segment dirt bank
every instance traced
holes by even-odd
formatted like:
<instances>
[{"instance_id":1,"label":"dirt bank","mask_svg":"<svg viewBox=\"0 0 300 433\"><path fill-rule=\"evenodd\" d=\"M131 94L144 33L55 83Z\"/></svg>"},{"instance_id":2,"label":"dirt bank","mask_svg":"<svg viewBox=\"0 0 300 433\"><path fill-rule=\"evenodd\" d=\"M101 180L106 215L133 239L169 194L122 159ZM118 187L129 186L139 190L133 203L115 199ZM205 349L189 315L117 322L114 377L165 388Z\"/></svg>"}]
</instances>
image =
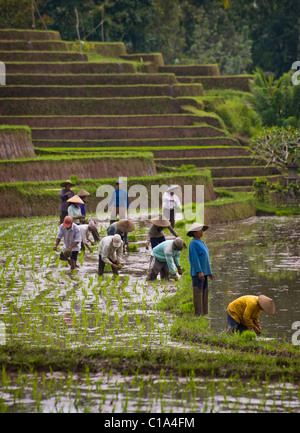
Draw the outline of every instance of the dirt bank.
<instances>
[{"instance_id":1,"label":"dirt bank","mask_svg":"<svg viewBox=\"0 0 300 433\"><path fill-rule=\"evenodd\" d=\"M111 154L103 156L99 155L93 155L88 158L82 157L59 157L39 158L35 160L4 161L0 162L0 183L9 182L44 181L61 180L75 174L82 179L88 177L92 179L105 178L110 178L116 176L141 176L156 175L156 170L152 154L148 153L145 155L137 155L133 156L125 155L116 156Z\"/></svg>"},{"instance_id":2,"label":"dirt bank","mask_svg":"<svg viewBox=\"0 0 300 433\"><path fill-rule=\"evenodd\" d=\"M14 126L0 125L0 160L4 159L25 158L29 158L35 156L35 154L31 140L31 133L30 129L26 126Z\"/></svg>"}]
</instances>

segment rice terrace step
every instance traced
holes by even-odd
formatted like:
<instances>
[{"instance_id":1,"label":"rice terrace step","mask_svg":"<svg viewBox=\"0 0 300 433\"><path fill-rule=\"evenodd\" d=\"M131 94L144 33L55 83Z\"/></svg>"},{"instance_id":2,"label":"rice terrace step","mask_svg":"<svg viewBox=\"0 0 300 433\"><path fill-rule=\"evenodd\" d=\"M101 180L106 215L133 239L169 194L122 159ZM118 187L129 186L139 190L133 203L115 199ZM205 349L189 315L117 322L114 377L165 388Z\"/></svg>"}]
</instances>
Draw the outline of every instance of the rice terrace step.
<instances>
[{"instance_id":1,"label":"rice terrace step","mask_svg":"<svg viewBox=\"0 0 300 433\"><path fill-rule=\"evenodd\" d=\"M170 138L161 139L152 139L148 138L144 139L115 139L117 140L109 139L96 139L84 140L78 139L70 140L46 140L48 139L40 140L33 140L34 146L40 148L49 148L53 147L69 149L70 148L127 148L133 147L140 148L158 148L163 147L171 150L177 147L187 147L192 146L196 147L203 146L212 146L213 148L216 146L229 146L237 143L233 140L226 137L218 137L214 138L206 137L201 138L178 138L174 139Z\"/></svg>"},{"instance_id":2,"label":"rice terrace step","mask_svg":"<svg viewBox=\"0 0 300 433\"><path fill-rule=\"evenodd\" d=\"M96 63L88 62L84 54L80 61L74 61L64 62L52 61L42 62L37 60L36 62L24 61L5 61L6 71L9 74L62 74L105 74L128 73L135 73L135 69L133 64L124 62L116 63ZM0 61L4 61L0 57Z\"/></svg>"},{"instance_id":3,"label":"rice terrace step","mask_svg":"<svg viewBox=\"0 0 300 433\"><path fill-rule=\"evenodd\" d=\"M217 128L221 128L220 120L216 117L205 115L200 116L185 114L166 114L154 115L122 115L118 116L108 115L99 116L95 115L87 116L86 115L80 116L6 116L1 118L3 124L12 125L25 124L32 128L39 128L43 127L47 128L56 127L131 127L145 126L149 127L154 126L181 126L194 125L200 123L200 122Z\"/></svg>"},{"instance_id":4,"label":"rice terrace step","mask_svg":"<svg viewBox=\"0 0 300 433\"><path fill-rule=\"evenodd\" d=\"M29 73L25 75L20 73L16 74L6 73L6 81L7 85L28 85L32 86L37 85L56 85L65 86L72 85L76 86L81 85L96 85L101 86L108 85L112 86L149 85L173 85L178 84L174 74L164 74L118 73L101 74L97 73L64 74L54 73L50 74L42 73Z\"/></svg>"},{"instance_id":5,"label":"rice terrace step","mask_svg":"<svg viewBox=\"0 0 300 433\"><path fill-rule=\"evenodd\" d=\"M131 139L156 139L173 138L177 139L182 138L213 137L225 137L225 131L209 126L171 126L173 127L164 126L160 127L139 127L115 128L111 127L107 128L98 128L94 127L84 128L32 128L32 136L33 140L46 139L59 139L63 140L86 139L110 139L114 140Z\"/></svg>"},{"instance_id":6,"label":"rice terrace step","mask_svg":"<svg viewBox=\"0 0 300 433\"><path fill-rule=\"evenodd\" d=\"M129 85L125 86L119 85L115 85L111 86L107 85L102 86L98 85L83 86L81 85L76 86L74 85L65 86L51 85L38 86L24 85L20 86L12 85L7 85L1 89L1 97L6 98L12 98L16 97L20 98L37 97L55 97L64 98L76 97L93 98L97 97L101 98L110 97L118 97L165 96L175 97L188 96L203 96L203 88L201 84L163 85L148 84L146 85L139 84L137 85Z\"/></svg>"}]
</instances>

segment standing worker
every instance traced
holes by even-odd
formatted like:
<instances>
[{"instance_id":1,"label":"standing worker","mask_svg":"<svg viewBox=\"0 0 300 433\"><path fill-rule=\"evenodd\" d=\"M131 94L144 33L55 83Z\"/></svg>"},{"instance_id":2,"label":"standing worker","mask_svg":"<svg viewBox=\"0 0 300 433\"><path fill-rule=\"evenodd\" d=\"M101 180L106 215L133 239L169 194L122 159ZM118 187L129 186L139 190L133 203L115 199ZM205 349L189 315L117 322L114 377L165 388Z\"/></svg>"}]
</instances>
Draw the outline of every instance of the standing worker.
<instances>
[{"instance_id":1,"label":"standing worker","mask_svg":"<svg viewBox=\"0 0 300 433\"><path fill-rule=\"evenodd\" d=\"M82 216L85 218L86 218L86 197L90 196L90 193L83 189L81 189L77 194L83 202L84 203L79 203L79 208L80 206Z\"/></svg>"},{"instance_id":2,"label":"standing worker","mask_svg":"<svg viewBox=\"0 0 300 433\"><path fill-rule=\"evenodd\" d=\"M116 182L116 187L108 204L106 205L104 210L107 211L110 206L112 206L110 220L110 224L111 224L116 221L117 215L121 219L126 219L127 217L129 206L129 200L127 192L121 188L123 183L121 179Z\"/></svg>"},{"instance_id":3,"label":"standing worker","mask_svg":"<svg viewBox=\"0 0 300 433\"><path fill-rule=\"evenodd\" d=\"M189 251L190 273L192 277L193 295L193 300L195 312L195 315L203 315L208 314L208 278L213 279L214 277L211 270L209 258L209 251L206 245L201 239L203 232L207 230L209 227L195 222L191 226L186 235L193 238L189 245Z\"/></svg>"},{"instance_id":4,"label":"standing worker","mask_svg":"<svg viewBox=\"0 0 300 433\"><path fill-rule=\"evenodd\" d=\"M171 185L163 195L162 200L162 204L163 214L170 222L172 227L174 228L175 224L175 211L176 207L181 209L181 204L179 198L175 193L176 188L177 189L181 187L178 185Z\"/></svg>"},{"instance_id":5,"label":"standing worker","mask_svg":"<svg viewBox=\"0 0 300 433\"><path fill-rule=\"evenodd\" d=\"M180 254L184 246L184 242L182 238L178 237L174 240L168 240L163 242L158 245L153 249L153 253L155 260L153 267L148 271L147 280L155 280L159 272L162 279L168 279L170 277L178 281L178 277L175 268L176 265L179 275L182 275L182 270L179 259L180 258Z\"/></svg>"},{"instance_id":6,"label":"standing worker","mask_svg":"<svg viewBox=\"0 0 300 433\"><path fill-rule=\"evenodd\" d=\"M165 241L166 241L166 239L164 235L163 228L168 228L169 231L176 237L178 237L178 235L171 225L170 221L165 217L163 215L159 215L161 216L155 218L149 221L153 224L152 225L149 230L147 236L147 248L151 242L151 245L152 249L154 248L161 243Z\"/></svg>"},{"instance_id":7,"label":"standing worker","mask_svg":"<svg viewBox=\"0 0 300 433\"><path fill-rule=\"evenodd\" d=\"M67 201L70 205L68 208L68 215L72 217L75 224L80 224L81 222L84 218L81 213L81 209L80 209L79 205L84 203L80 198L78 195L74 195L74 196L67 200Z\"/></svg>"},{"instance_id":8,"label":"standing worker","mask_svg":"<svg viewBox=\"0 0 300 433\"><path fill-rule=\"evenodd\" d=\"M99 258L98 275L102 276L104 272L105 264L110 265L114 274L118 275L118 270L121 265L121 261L123 249L123 243L120 234L116 234L113 236L107 236L102 239L99 246Z\"/></svg>"},{"instance_id":9,"label":"standing worker","mask_svg":"<svg viewBox=\"0 0 300 433\"><path fill-rule=\"evenodd\" d=\"M73 218L69 216L65 216L63 223L60 225L59 229L54 248L55 251L57 251L57 248L62 238L64 239L65 252L70 253L70 261L71 269L74 270L76 266L76 262L81 246L81 233L79 227L73 223Z\"/></svg>"},{"instance_id":10,"label":"standing worker","mask_svg":"<svg viewBox=\"0 0 300 433\"><path fill-rule=\"evenodd\" d=\"M69 215L68 214L68 211L69 203L66 201L75 195L75 193L71 190L71 186L75 186L70 182L72 181L68 180L64 182L59 185L63 188L60 192L61 205L60 210L60 224L62 224L64 220L65 216Z\"/></svg>"},{"instance_id":11,"label":"standing worker","mask_svg":"<svg viewBox=\"0 0 300 433\"><path fill-rule=\"evenodd\" d=\"M254 296L250 295L246 295L238 298L229 304L227 308L228 317L227 318L227 332L232 332L237 331L242 332L246 330L253 330L257 335L261 335L261 326L259 320L259 316L263 310L268 314L275 314L275 305L274 300L264 295Z\"/></svg>"}]
</instances>

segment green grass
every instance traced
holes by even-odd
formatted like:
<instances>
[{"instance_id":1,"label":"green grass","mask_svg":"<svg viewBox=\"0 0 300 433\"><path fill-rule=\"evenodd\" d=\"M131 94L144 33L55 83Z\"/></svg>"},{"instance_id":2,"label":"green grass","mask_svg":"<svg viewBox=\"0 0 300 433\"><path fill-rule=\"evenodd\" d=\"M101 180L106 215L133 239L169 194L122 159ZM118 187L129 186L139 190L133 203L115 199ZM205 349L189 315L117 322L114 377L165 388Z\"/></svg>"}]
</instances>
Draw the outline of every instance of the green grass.
<instances>
[{"instance_id":1,"label":"green grass","mask_svg":"<svg viewBox=\"0 0 300 433\"><path fill-rule=\"evenodd\" d=\"M63 153L68 154L74 152L74 153L83 152L83 153L88 152L94 153L95 152L118 151L122 152L127 151L143 152L147 152L156 150L160 151L161 150L170 150L170 146L150 147L152 146L132 147L123 147L122 146L118 147L66 147L43 148L37 147L34 148L36 152L44 153ZM179 146L174 150L204 149L223 148L232 148L232 146L221 145L219 146Z\"/></svg>"},{"instance_id":2,"label":"green grass","mask_svg":"<svg viewBox=\"0 0 300 433\"><path fill-rule=\"evenodd\" d=\"M268 215L285 216L300 215L300 207L298 206L286 205L281 205L277 206L270 203L265 203L258 200L254 198L253 200L257 211L257 215Z\"/></svg>"},{"instance_id":3,"label":"green grass","mask_svg":"<svg viewBox=\"0 0 300 433\"><path fill-rule=\"evenodd\" d=\"M224 104L214 105L214 112L221 118L231 134L242 137L249 138L257 133L261 128L261 121L259 117L251 107L249 103L249 94L250 93L227 89L229 90L212 90L205 92L212 97L218 96L223 98Z\"/></svg>"},{"instance_id":4,"label":"green grass","mask_svg":"<svg viewBox=\"0 0 300 433\"><path fill-rule=\"evenodd\" d=\"M54 154L44 155L40 155L36 157L28 158L22 158L11 160L0 160L0 164L7 165L19 164L31 162L38 162L42 161L47 162L55 161L82 160L91 160L113 159L118 158L122 159L141 158L152 159L154 155L150 152L124 151L125 150L118 152L104 152L86 155L85 154L77 155L71 155L67 152L63 155L59 154L59 155Z\"/></svg>"}]
</instances>

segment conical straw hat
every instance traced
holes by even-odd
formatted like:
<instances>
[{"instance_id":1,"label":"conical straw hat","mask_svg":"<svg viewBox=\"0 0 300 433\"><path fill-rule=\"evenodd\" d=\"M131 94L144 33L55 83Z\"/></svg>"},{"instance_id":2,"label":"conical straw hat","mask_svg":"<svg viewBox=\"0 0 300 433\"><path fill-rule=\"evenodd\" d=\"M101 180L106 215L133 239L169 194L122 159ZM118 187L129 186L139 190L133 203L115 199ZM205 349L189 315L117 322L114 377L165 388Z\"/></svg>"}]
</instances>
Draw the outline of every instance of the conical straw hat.
<instances>
[{"instance_id":1,"label":"conical straw hat","mask_svg":"<svg viewBox=\"0 0 300 433\"><path fill-rule=\"evenodd\" d=\"M170 221L164 216L163 215L159 215L159 216L149 221L156 226L161 227L167 227L171 225Z\"/></svg>"},{"instance_id":2,"label":"conical straw hat","mask_svg":"<svg viewBox=\"0 0 300 433\"><path fill-rule=\"evenodd\" d=\"M82 199L77 195L74 195L74 196L67 200L67 202L71 203L82 204L84 203Z\"/></svg>"},{"instance_id":3,"label":"conical straw hat","mask_svg":"<svg viewBox=\"0 0 300 433\"><path fill-rule=\"evenodd\" d=\"M80 197L85 197L90 196L90 193L83 189L82 189L76 194Z\"/></svg>"},{"instance_id":4,"label":"conical straw hat","mask_svg":"<svg viewBox=\"0 0 300 433\"><path fill-rule=\"evenodd\" d=\"M274 314L275 312L275 305L274 300L264 295L259 295L258 298L258 302L261 308L268 314Z\"/></svg>"},{"instance_id":5,"label":"conical straw hat","mask_svg":"<svg viewBox=\"0 0 300 433\"><path fill-rule=\"evenodd\" d=\"M126 233L131 232L135 230L135 224L130 220L126 219L122 219L117 222L116 225L118 229L119 230L124 233Z\"/></svg>"}]
</instances>

